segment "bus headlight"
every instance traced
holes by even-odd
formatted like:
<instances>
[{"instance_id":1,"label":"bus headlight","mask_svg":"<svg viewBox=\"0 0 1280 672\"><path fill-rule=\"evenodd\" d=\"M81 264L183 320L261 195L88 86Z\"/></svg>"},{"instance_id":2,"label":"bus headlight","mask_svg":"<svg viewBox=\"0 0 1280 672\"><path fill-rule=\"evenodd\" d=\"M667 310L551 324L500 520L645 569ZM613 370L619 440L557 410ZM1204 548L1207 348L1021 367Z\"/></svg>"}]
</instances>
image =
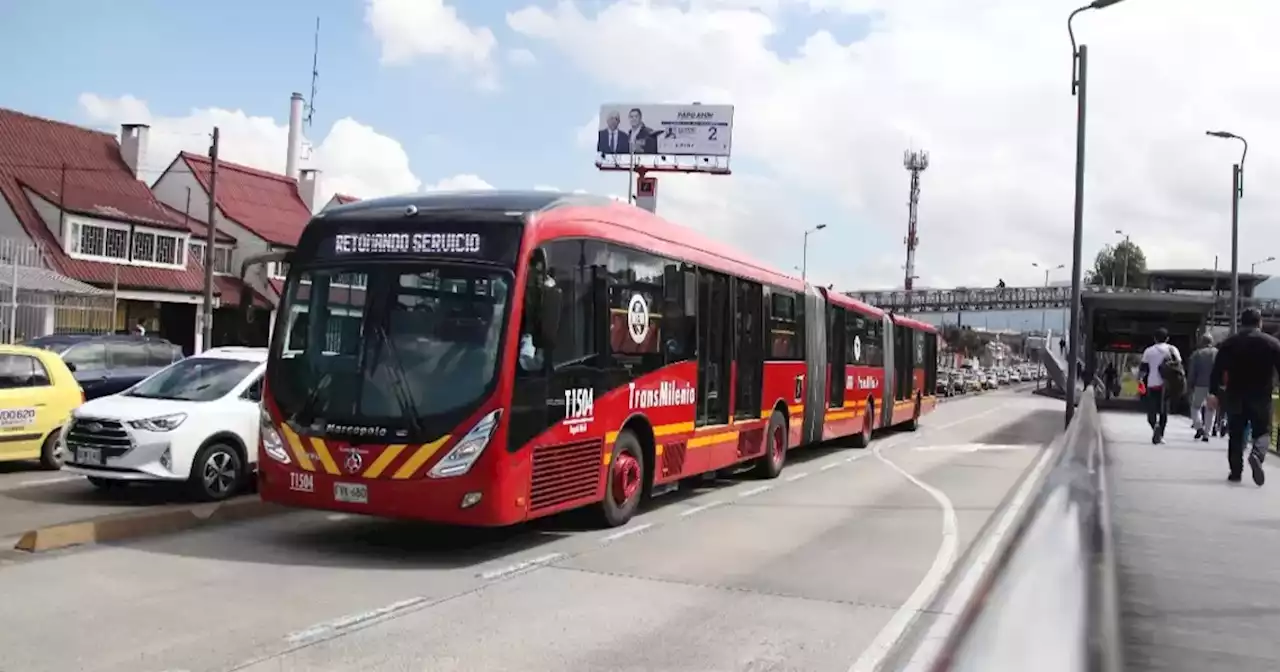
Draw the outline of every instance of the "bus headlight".
<instances>
[{"instance_id":1,"label":"bus headlight","mask_svg":"<svg viewBox=\"0 0 1280 672\"><path fill-rule=\"evenodd\" d=\"M473 427L429 472L429 476L436 478L450 477L465 474L482 454L498 424L502 409L498 409L481 418Z\"/></svg>"},{"instance_id":2,"label":"bus headlight","mask_svg":"<svg viewBox=\"0 0 1280 672\"><path fill-rule=\"evenodd\" d=\"M266 410L260 407L260 434L262 450L273 459L285 464L290 464L291 460L280 435Z\"/></svg>"}]
</instances>

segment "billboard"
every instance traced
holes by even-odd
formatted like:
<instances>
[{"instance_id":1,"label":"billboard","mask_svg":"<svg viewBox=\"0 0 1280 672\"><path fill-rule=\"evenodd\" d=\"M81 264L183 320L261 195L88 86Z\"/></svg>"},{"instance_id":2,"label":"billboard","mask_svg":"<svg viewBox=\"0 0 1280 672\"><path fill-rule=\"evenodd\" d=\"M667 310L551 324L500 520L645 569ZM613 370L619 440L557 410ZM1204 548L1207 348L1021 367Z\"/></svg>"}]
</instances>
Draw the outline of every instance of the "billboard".
<instances>
[{"instance_id":1,"label":"billboard","mask_svg":"<svg viewBox=\"0 0 1280 672\"><path fill-rule=\"evenodd\" d=\"M601 105L596 150L598 163L605 158L625 155L678 157L676 156L728 157L730 152L733 116L733 105L621 104Z\"/></svg>"}]
</instances>

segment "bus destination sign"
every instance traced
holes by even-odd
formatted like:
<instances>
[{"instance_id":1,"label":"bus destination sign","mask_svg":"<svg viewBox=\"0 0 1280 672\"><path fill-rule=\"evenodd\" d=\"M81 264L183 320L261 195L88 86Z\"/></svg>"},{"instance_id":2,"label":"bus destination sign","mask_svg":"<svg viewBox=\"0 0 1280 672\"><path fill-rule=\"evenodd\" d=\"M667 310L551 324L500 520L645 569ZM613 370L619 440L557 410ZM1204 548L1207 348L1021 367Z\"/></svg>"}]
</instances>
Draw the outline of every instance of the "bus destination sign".
<instances>
[{"instance_id":1,"label":"bus destination sign","mask_svg":"<svg viewBox=\"0 0 1280 672\"><path fill-rule=\"evenodd\" d=\"M378 232L376 233L350 233L336 234L333 238L333 252L335 256L375 254L419 254L480 256L483 252L483 241L480 233L420 232L407 233L395 232Z\"/></svg>"}]
</instances>

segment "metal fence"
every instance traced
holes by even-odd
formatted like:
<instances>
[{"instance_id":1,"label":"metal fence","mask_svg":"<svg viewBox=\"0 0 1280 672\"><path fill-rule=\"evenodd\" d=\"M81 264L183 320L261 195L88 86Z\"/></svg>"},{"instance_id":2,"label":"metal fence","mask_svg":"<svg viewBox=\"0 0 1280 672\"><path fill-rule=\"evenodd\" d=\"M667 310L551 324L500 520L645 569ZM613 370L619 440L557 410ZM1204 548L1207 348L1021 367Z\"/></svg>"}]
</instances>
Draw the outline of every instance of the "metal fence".
<instances>
[{"instance_id":1,"label":"metal fence","mask_svg":"<svg viewBox=\"0 0 1280 672\"><path fill-rule=\"evenodd\" d=\"M49 267L45 253L41 246L25 240L0 238L0 343L19 343L41 336L62 333L110 333L116 327L116 300L113 292L92 286L61 275Z\"/></svg>"}]
</instances>

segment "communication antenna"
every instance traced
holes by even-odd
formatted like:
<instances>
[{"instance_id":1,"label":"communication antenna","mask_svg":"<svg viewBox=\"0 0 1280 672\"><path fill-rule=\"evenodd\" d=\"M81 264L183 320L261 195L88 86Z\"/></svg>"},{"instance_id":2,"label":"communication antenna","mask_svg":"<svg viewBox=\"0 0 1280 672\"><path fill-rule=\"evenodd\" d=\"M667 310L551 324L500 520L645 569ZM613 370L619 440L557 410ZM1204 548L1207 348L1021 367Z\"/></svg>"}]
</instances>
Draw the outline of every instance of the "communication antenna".
<instances>
[{"instance_id":1,"label":"communication antenna","mask_svg":"<svg viewBox=\"0 0 1280 672\"><path fill-rule=\"evenodd\" d=\"M929 157L927 152L913 150L909 150L904 153L904 166L910 173L910 187L908 225L908 230L906 239L907 253L905 272L904 288L909 291L913 289L913 282L916 278L915 269L915 251L918 244L917 229L917 215L920 190L920 174L929 167Z\"/></svg>"},{"instance_id":2,"label":"communication antenna","mask_svg":"<svg viewBox=\"0 0 1280 672\"><path fill-rule=\"evenodd\" d=\"M317 93L317 84L319 75L318 66L319 37L320 31L320 17L317 15L315 26L313 45L313 64L311 76L311 83L310 96L307 102L307 113L305 119L305 126L309 130L312 123L313 117L315 110L315 100Z\"/></svg>"}]
</instances>

